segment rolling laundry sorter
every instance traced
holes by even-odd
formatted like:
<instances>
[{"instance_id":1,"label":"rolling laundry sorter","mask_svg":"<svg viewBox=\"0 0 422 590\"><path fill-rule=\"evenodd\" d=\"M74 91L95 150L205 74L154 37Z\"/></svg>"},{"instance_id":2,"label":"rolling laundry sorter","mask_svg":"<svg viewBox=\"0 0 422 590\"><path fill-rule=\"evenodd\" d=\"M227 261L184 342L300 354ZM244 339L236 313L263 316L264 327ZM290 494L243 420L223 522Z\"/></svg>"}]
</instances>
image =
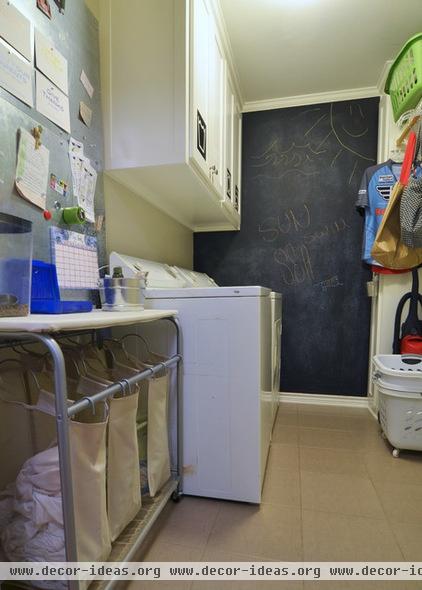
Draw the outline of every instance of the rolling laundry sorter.
<instances>
[{"instance_id":1,"label":"rolling laundry sorter","mask_svg":"<svg viewBox=\"0 0 422 590\"><path fill-rule=\"evenodd\" d=\"M70 421L72 417L89 408L93 409L115 395L171 367L176 367L176 422L175 426L177 447L176 458L171 478L161 491L159 495L144 506L134 521L129 540L117 540L117 545L112 547L109 561L127 561L132 559L171 496L176 500L181 493L181 460L180 397L179 393L180 373L178 368L181 360L181 334L176 311L162 310L145 310L136 312L112 312L94 311L90 313L84 313L61 315L32 315L22 318L12 317L0 319L0 347L9 347L19 344L30 344L39 343L45 347L49 353L53 364L55 412L60 472L65 546L67 561L74 562L78 561L77 539L76 535L70 443ZM142 326L151 322L159 323L165 322L173 326L174 354L167 360L160 362L90 394L75 402L71 403L67 398L67 381L65 360L60 345L61 337L89 334L102 338L100 330L121 326ZM68 583L69 590L79 590L86 587L87 583L71 579ZM111 590L119 584L119 580L109 580L101 584L101 590Z\"/></svg>"},{"instance_id":2,"label":"rolling laundry sorter","mask_svg":"<svg viewBox=\"0 0 422 590\"><path fill-rule=\"evenodd\" d=\"M124 276L131 276L141 269L148 272L145 304L148 309L176 309L183 329L182 347L183 365L183 490L185 494L255 503L260 503L274 417L274 399L272 369L272 322L270 290L259 286L219 287L207 275L118 254L113 252L110 257L110 267L122 266Z\"/></svg>"}]
</instances>

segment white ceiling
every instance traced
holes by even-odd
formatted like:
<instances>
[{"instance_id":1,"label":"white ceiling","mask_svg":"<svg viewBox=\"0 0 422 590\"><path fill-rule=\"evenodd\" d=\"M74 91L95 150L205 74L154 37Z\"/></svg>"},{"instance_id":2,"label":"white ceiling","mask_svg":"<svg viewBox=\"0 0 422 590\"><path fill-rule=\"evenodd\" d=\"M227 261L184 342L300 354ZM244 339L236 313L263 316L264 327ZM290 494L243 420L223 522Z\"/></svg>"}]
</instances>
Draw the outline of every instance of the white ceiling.
<instances>
[{"instance_id":1,"label":"white ceiling","mask_svg":"<svg viewBox=\"0 0 422 590\"><path fill-rule=\"evenodd\" d=\"M376 86L384 63L395 56L408 38L422 30L422 0L220 0L221 5L234 55L244 101L265 100L314 93Z\"/></svg>"}]
</instances>

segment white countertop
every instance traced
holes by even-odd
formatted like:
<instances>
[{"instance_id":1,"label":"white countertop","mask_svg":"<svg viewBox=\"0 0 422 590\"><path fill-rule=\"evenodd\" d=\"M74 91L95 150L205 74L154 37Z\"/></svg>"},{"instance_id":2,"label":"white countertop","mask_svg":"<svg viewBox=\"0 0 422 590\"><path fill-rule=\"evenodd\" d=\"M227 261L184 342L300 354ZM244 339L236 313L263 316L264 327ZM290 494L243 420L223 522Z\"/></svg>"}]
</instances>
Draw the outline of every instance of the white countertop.
<instances>
[{"instance_id":1,"label":"white countertop","mask_svg":"<svg viewBox=\"0 0 422 590\"><path fill-rule=\"evenodd\" d=\"M0 332L50 332L67 331L102 328L135 324L145 322L149 322L167 317L173 317L177 315L177 311L173 310L160 310L124 311L115 312L111 311L93 310L92 312L86 313L54 314L33 314L23 317L0 317Z\"/></svg>"}]
</instances>

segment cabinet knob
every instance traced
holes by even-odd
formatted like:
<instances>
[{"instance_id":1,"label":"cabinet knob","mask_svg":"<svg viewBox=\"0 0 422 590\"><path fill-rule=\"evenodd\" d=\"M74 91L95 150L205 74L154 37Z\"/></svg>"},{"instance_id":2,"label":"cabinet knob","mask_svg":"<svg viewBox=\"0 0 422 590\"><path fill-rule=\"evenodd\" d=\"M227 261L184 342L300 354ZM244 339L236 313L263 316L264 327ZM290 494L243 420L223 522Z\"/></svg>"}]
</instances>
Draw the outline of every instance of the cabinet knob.
<instances>
[{"instance_id":1,"label":"cabinet knob","mask_svg":"<svg viewBox=\"0 0 422 590\"><path fill-rule=\"evenodd\" d=\"M218 175L218 167L217 169L216 165L212 165L214 166L210 166L209 170L210 170L211 175L216 174L214 175Z\"/></svg>"}]
</instances>

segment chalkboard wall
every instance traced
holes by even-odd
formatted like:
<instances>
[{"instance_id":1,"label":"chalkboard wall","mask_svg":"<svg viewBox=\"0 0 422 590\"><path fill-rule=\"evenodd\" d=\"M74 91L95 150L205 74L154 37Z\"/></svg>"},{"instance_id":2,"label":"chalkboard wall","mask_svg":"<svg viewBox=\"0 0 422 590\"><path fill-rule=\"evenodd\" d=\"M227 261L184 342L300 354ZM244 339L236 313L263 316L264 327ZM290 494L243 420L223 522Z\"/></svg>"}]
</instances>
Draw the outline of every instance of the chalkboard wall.
<instances>
[{"instance_id":1,"label":"chalkboard wall","mask_svg":"<svg viewBox=\"0 0 422 590\"><path fill-rule=\"evenodd\" d=\"M281 391L365 396L367 391L370 309L370 301L366 294L366 281L370 279L370 272L361 262L362 234L362 219L355 211L354 205L363 171L376 162L378 114L378 98L247 113L243 117L242 224L240 232L196 233L194 240L194 262L196 270L208 273L221 285L263 285L283 294L283 321Z\"/></svg>"}]
</instances>

